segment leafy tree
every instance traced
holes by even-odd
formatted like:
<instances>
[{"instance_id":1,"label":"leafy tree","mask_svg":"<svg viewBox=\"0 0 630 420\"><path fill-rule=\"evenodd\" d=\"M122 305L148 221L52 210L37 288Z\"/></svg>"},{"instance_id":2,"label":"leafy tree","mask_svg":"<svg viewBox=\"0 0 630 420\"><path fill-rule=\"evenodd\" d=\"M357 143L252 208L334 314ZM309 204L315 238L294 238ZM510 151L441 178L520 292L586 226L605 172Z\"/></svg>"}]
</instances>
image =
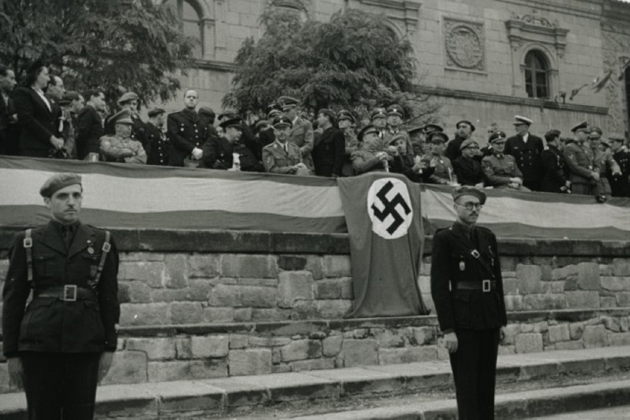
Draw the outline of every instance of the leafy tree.
<instances>
[{"instance_id":1,"label":"leafy tree","mask_svg":"<svg viewBox=\"0 0 630 420\"><path fill-rule=\"evenodd\" d=\"M383 16L352 9L338 12L332 16L329 22L303 21L293 12L271 8L261 15L261 23L266 29L263 35L257 42L250 38L244 41L237 55L235 62L237 68L231 92L223 98L223 105L245 111L261 112L281 95L291 95L301 98L307 106L316 110L325 107L337 109L351 109L362 118L374 106L387 106L396 102L404 107L411 119L427 121L433 119L439 108L429 97L418 92L414 80L418 80L412 46L408 40L397 38L384 22Z\"/></svg>"},{"instance_id":2,"label":"leafy tree","mask_svg":"<svg viewBox=\"0 0 630 420\"><path fill-rule=\"evenodd\" d=\"M0 0L0 61L13 68L19 79L31 63L40 58L49 63L52 70L63 77L67 87L77 90L92 88L104 89L109 100L114 100L125 90L135 91L147 102L159 99L165 101L172 97L180 86L176 71L190 67L190 59L195 40L184 36L179 29L179 21L167 5L158 6L151 0Z\"/></svg>"}]
</instances>

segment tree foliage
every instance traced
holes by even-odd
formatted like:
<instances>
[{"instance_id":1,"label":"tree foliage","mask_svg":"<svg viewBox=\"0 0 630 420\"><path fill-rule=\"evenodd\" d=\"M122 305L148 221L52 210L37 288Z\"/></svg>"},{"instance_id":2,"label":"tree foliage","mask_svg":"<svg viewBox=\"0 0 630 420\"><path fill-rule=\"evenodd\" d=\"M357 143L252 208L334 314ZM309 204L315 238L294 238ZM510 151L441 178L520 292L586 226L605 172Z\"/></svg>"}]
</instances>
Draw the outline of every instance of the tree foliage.
<instances>
[{"instance_id":1,"label":"tree foliage","mask_svg":"<svg viewBox=\"0 0 630 420\"><path fill-rule=\"evenodd\" d=\"M97 88L104 89L109 99L116 99L121 91L128 90L137 92L146 102L158 99L165 101L172 97L180 86L176 72L191 65L190 59L195 40L184 36L179 29L179 22L169 7L155 5L152 0L0 0L0 61L14 70L19 79L31 62L40 58L49 64L53 71L62 75L67 87L78 90Z\"/></svg>"},{"instance_id":2,"label":"tree foliage","mask_svg":"<svg viewBox=\"0 0 630 420\"><path fill-rule=\"evenodd\" d=\"M306 106L318 109L325 107L351 109L361 116L375 106L386 106L393 103L400 103L412 118L421 118L425 120L439 109L427 96L418 93L413 81L418 79L412 46L408 40L398 38L384 22L384 17L352 8L338 12L332 16L329 22L301 21L300 16L292 12L271 8L261 15L261 23L265 28L264 34L257 42L250 38L244 41L237 55L235 62L237 68L231 92L223 98L224 107L234 107L242 111L264 111L269 104L282 95L291 95L302 99Z\"/></svg>"}]
</instances>

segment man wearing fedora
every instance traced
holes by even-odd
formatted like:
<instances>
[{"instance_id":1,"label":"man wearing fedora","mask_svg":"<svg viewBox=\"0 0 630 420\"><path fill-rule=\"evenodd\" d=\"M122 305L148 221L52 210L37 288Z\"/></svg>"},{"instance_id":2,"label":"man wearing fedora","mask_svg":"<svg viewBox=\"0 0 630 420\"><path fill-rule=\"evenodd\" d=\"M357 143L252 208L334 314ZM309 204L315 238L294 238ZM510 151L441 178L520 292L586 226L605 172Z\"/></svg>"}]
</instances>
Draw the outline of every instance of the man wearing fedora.
<instances>
[{"instance_id":1,"label":"man wearing fedora","mask_svg":"<svg viewBox=\"0 0 630 420\"><path fill-rule=\"evenodd\" d=\"M513 124L517 134L507 139L504 152L505 154L514 156L517 165L523 176L523 185L527 188L533 191L540 191L543 174L541 156L544 149L544 144L541 138L529 133L530 126L534 123L531 119L517 115Z\"/></svg>"}]
</instances>

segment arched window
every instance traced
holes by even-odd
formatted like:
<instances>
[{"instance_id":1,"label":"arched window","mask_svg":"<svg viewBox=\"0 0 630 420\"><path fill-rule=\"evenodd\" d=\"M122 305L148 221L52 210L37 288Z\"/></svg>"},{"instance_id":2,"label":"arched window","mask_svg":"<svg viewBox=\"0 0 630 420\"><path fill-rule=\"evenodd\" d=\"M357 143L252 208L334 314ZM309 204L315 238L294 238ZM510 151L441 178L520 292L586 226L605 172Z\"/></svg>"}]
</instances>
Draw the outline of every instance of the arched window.
<instances>
[{"instance_id":1,"label":"arched window","mask_svg":"<svg viewBox=\"0 0 630 420\"><path fill-rule=\"evenodd\" d=\"M190 0L168 0L167 4L172 7L175 14L181 21L181 28L184 35L192 37L198 40L198 41L193 50L193 55L198 58L203 57L204 50L203 39L204 41L203 30L203 23L200 16L201 16L196 7Z\"/></svg>"},{"instance_id":2,"label":"arched window","mask_svg":"<svg viewBox=\"0 0 630 420\"><path fill-rule=\"evenodd\" d=\"M525 65L524 69L526 90L528 97L535 98L549 98L550 89L549 88L549 67L547 59L545 58L543 54L537 51L530 51L525 58Z\"/></svg>"}]
</instances>

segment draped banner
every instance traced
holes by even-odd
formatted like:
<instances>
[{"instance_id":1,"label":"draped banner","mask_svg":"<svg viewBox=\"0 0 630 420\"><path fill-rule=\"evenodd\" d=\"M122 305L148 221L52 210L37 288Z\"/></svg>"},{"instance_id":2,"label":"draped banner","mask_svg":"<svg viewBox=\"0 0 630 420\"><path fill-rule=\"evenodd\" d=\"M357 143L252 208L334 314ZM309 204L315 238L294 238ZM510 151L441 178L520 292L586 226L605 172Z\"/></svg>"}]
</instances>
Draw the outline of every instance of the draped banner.
<instances>
[{"instance_id":1,"label":"draped banner","mask_svg":"<svg viewBox=\"0 0 630 420\"><path fill-rule=\"evenodd\" d=\"M420 189L418 185L411 183L405 176L383 173L371 173L350 178L339 178L338 183L350 237L352 274L354 293L354 308L349 316L359 318L383 316L408 316L426 313L417 282L420 268L424 235L421 216Z\"/></svg>"},{"instance_id":2,"label":"draped banner","mask_svg":"<svg viewBox=\"0 0 630 420\"><path fill-rule=\"evenodd\" d=\"M107 228L224 229L324 233L343 233L348 231L337 180L319 177L306 177L165 167L6 157L0 157L0 226L26 227L47 222L48 213L38 192L44 181L56 172L75 172L83 175L85 191L82 216L84 222ZM501 238L624 240L630 239L630 198L613 198L604 204L596 203L593 197L567 194L530 193L487 189L489 198L481 213L479 224L490 228ZM449 187L433 185L414 185L415 189L422 189L420 206L425 224L425 234L432 234L436 229L450 225L455 219Z\"/></svg>"},{"instance_id":3,"label":"draped banner","mask_svg":"<svg viewBox=\"0 0 630 420\"><path fill-rule=\"evenodd\" d=\"M223 229L252 230L264 231L337 233L346 231L344 216L336 183L334 179L179 168L158 167L154 166L20 158L0 158L0 225L24 227L46 222L49 214L39 193L40 187L48 177L57 172L74 172L82 175L84 191L81 221L103 228Z\"/></svg>"}]
</instances>

